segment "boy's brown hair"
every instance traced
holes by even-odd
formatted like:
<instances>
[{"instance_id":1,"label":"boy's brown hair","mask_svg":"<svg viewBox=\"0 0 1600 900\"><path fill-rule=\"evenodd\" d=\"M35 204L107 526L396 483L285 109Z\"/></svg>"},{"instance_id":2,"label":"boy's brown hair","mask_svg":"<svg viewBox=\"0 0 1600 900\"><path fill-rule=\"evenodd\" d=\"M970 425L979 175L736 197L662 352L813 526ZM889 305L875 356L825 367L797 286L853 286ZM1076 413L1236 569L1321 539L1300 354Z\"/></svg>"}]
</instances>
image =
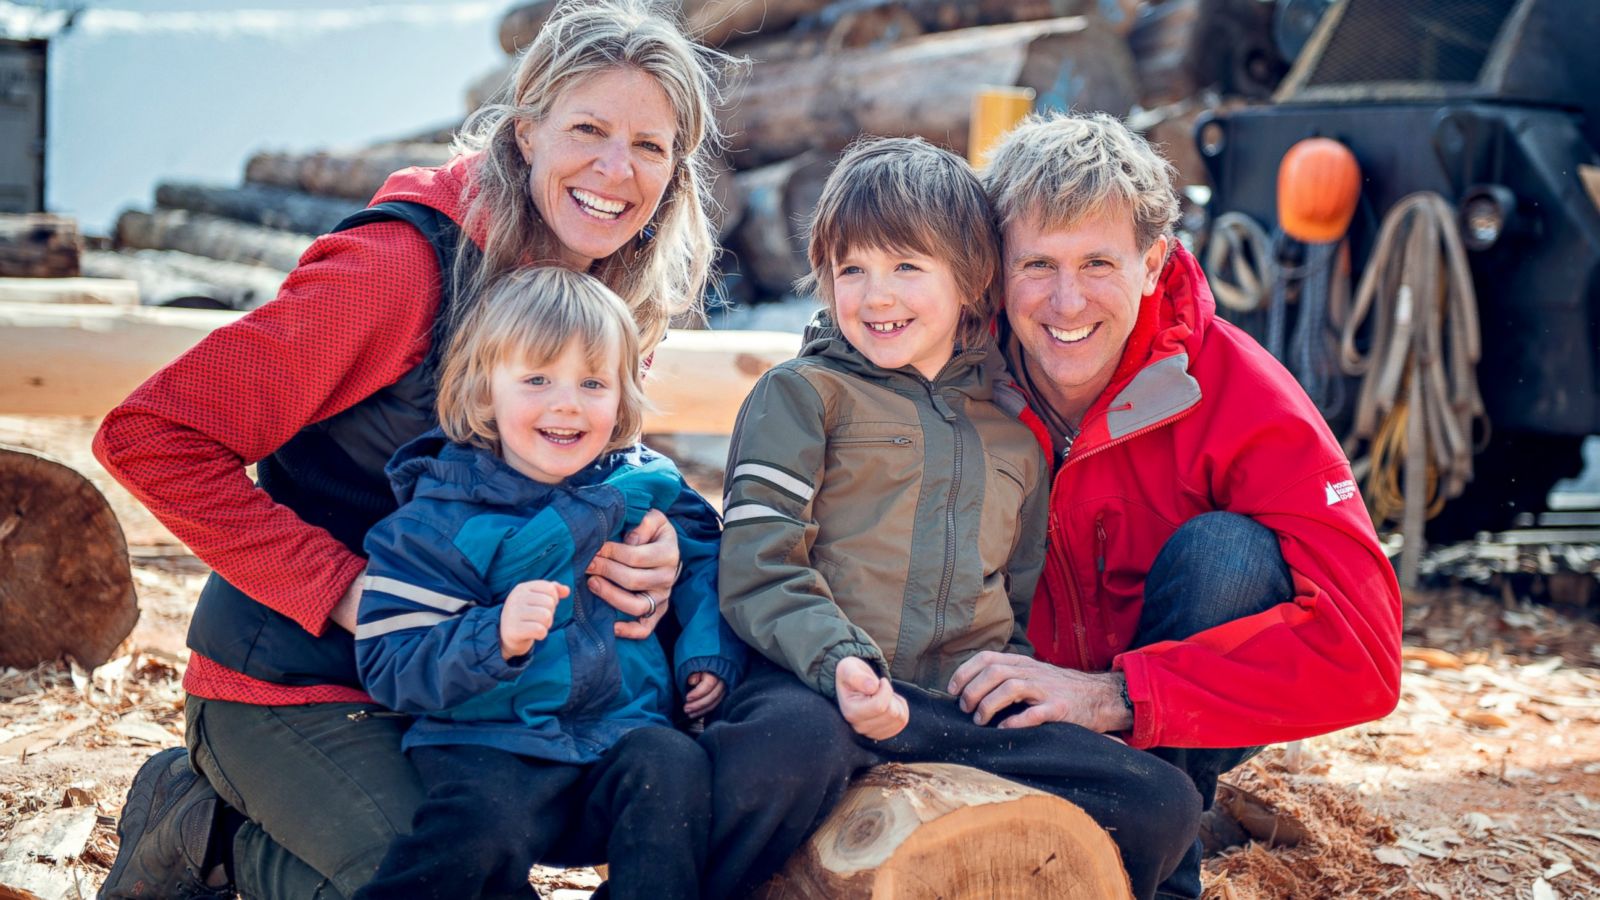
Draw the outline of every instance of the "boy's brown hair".
<instances>
[{"instance_id":1,"label":"boy's brown hair","mask_svg":"<svg viewBox=\"0 0 1600 900\"><path fill-rule=\"evenodd\" d=\"M570 343L577 340L591 366L601 366L612 347L619 353L616 377L620 392L617 422L605 453L637 442L648 405L643 391L638 328L627 306L615 293L594 277L554 266L518 269L495 281L481 301L474 304L453 335L446 354L437 394L437 411L442 430L452 440L500 453L500 434L492 413L491 379L495 367L512 360L542 364L560 356Z\"/></svg>"},{"instance_id":2,"label":"boy's brown hair","mask_svg":"<svg viewBox=\"0 0 1600 900\"><path fill-rule=\"evenodd\" d=\"M963 159L920 138L868 138L859 140L846 149L827 180L807 230L808 255L811 271L796 284L800 292L820 294L830 314L837 316L831 276L833 264L853 248L867 247L915 252L948 262L964 302L956 338L965 347L981 341L1000 303L1000 239L993 210L975 173Z\"/></svg>"}]
</instances>

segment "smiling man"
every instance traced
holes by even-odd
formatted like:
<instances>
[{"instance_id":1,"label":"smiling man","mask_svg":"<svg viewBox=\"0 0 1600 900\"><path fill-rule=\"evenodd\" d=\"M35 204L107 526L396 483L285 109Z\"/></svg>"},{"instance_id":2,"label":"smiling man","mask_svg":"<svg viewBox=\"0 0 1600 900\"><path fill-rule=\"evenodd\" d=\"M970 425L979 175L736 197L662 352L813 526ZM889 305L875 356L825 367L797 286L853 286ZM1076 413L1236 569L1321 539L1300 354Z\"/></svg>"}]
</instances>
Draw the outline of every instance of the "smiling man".
<instances>
[{"instance_id":1,"label":"smiling man","mask_svg":"<svg viewBox=\"0 0 1600 900\"><path fill-rule=\"evenodd\" d=\"M960 667L949 686L976 720L1013 728L1061 721L1121 737L1188 772L1209 808L1218 776L1268 743L1298 739L1381 717L1397 703L1401 596L1338 443L1293 377L1248 336L1216 316L1212 294L1194 258L1172 236L1178 208L1170 164L1111 116L1033 116L1007 136L991 156L984 178L1004 233L1005 309L998 326L1010 367L1031 401L1027 420L1052 460L1049 547L1028 630L1038 658L986 651ZM1199 843L1161 889L1163 896L1199 897Z\"/></svg>"}]
</instances>

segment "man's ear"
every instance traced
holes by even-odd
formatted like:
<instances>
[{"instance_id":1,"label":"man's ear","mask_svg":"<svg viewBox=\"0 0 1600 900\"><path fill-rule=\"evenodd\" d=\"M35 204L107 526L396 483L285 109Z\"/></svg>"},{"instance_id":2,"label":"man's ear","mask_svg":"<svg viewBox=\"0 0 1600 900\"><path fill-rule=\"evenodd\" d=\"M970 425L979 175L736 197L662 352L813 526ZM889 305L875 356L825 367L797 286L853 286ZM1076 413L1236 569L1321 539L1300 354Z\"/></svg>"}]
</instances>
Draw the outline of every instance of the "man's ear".
<instances>
[{"instance_id":1,"label":"man's ear","mask_svg":"<svg viewBox=\"0 0 1600 900\"><path fill-rule=\"evenodd\" d=\"M1142 294L1148 296L1154 292L1167 259L1171 240L1167 235L1160 235L1155 240L1145 253L1143 261L1145 268Z\"/></svg>"}]
</instances>

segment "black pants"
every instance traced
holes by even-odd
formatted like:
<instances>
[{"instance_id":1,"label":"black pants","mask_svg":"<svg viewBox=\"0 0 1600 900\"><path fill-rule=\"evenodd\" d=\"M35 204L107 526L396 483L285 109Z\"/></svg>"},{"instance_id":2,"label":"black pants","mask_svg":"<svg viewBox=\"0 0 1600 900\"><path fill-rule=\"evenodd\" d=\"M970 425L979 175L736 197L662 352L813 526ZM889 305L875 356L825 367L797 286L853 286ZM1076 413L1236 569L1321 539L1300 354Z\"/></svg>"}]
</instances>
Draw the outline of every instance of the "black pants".
<instances>
[{"instance_id":1,"label":"black pants","mask_svg":"<svg viewBox=\"0 0 1600 900\"><path fill-rule=\"evenodd\" d=\"M409 753L428 790L409 835L395 839L372 882L355 895L360 898L413 898L534 897L527 873L538 861L566 865L610 863L610 883L596 895L618 898L696 898L700 894L710 823L710 765L705 753L686 735L667 728L643 728L629 733L599 761L588 766L553 763L477 746L419 747Z\"/></svg>"},{"instance_id":2,"label":"black pants","mask_svg":"<svg viewBox=\"0 0 1600 900\"><path fill-rule=\"evenodd\" d=\"M1160 759L1074 725L1052 724L1018 730L976 725L950 698L898 681L895 686L910 708L909 726L897 736L877 743L856 735L833 703L787 672L760 661L728 701L723 719L709 726L700 740L713 761L713 828L708 897L743 897L777 871L840 799L853 773L881 762L939 762L961 764L991 772L1068 799L1108 829L1121 851L1136 897L1151 897L1157 884L1176 868L1195 839L1201 801L1186 774Z\"/></svg>"}]
</instances>

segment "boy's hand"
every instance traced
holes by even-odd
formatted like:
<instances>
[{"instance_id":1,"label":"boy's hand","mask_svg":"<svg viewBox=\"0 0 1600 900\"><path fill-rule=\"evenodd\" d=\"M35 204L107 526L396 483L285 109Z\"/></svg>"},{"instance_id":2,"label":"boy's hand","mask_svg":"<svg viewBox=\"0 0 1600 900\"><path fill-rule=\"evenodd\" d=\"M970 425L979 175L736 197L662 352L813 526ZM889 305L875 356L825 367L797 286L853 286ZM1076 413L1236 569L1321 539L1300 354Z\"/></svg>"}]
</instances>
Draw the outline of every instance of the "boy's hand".
<instances>
[{"instance_id":1,"label":"boy's hand","mask_svg":"<svg viewBox=\"0 0 1600 900\"><path fill-rule=\"evenodd\" d=\"M502 655L507 661L530 652L534 643L547 637L559 601L571 593L567 586L550 581L536 580L520 583L512 589L501 608L499 631Z\"/></svg>"},{"instance_id":2,"label":"boy's hand","mask_svg":"<svg viewBox=\"0 0 1600 900\"><path fill-rule=\"evenodd\" d=\"M895 692L889 679L877 675L865 660L853 656L844 658L838 663L835 673L837 703L842 715L857 733L872 740L884 740L894 736L907 726L909 719L909 711L905 700Z\"/></svg>"},{"instance_id":3,"label":"boy's hand","mask_svg":"<svg viewBox=\"0 0 1600 900\"><path fill-rule=\"evenodd\" d=\"M717 676L708 672L696 672L689 675L687 681L691 688L685 698L684 713L691 719L700 718L715 708L722 700L726 693L725 683Z\"/></svg>"}]
</instances>

